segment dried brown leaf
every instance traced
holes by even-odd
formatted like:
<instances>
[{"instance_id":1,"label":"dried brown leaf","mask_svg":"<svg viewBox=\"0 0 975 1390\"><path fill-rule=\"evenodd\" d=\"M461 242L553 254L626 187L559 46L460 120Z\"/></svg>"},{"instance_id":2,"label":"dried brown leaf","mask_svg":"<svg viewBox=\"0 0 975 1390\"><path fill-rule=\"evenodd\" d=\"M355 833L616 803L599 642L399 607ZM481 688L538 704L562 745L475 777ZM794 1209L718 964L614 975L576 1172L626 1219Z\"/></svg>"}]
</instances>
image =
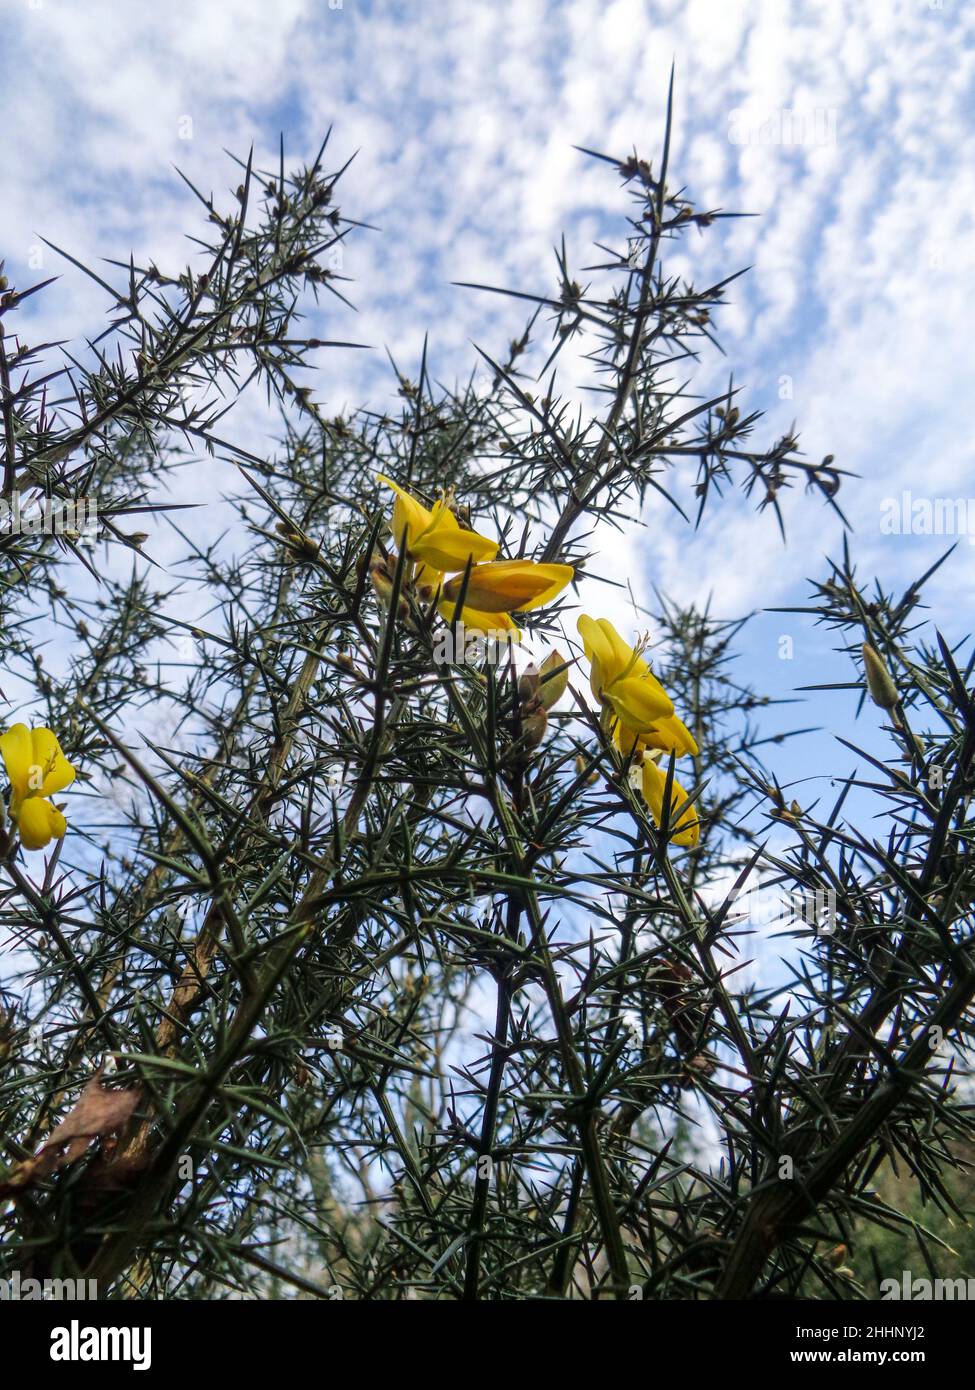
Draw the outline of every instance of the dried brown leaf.
<instances>
[{"instance_id":1,"label":"dried brown leaf","mask_svg":"<svg viewBox=\"0 0 975 1390\"><path fill-rule=\"evenodd\" d=\"M74 1107L59 1124L33 1157L14 1166L0 1182L0 1196L7 1196L29 1187L82 1157L91 1144L115 1134L127 1124L136 1107L139 1097L138 1088L112 1089L104 1086L101 1069L85 1085Z\"/></svg>"}]
</instances>

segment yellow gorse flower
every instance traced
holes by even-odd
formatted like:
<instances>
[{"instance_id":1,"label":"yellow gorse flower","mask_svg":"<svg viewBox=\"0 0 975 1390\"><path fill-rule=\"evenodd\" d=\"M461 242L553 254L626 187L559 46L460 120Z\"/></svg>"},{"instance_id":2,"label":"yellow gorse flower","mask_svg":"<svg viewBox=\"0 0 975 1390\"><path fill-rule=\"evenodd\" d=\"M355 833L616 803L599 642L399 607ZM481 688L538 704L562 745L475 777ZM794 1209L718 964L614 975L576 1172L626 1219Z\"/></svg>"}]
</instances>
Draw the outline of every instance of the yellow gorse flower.
<instances>
[{"instance_id":1,"label":"yellow gorse flower","mask_svg":"<svg viewBox=\"0 0 975 1390\"><path fill-rule=\"evenodd\" d=\"M645 747L667 752L673 751L679 756L698 753L698 748L690 732L674 712L673 703L639 652L627 644L608 620L581 615L577 624L591 668L590 682L593 695L604 707L613 726L618 746L626 752Z\"/></svg>"},{"instance_id":2,"label":"yellow gorse flower","mask_svg":"<svg viewBox=\"0 0 975 1390\"><path fill-rule=\"evenodd\" d=\"M461 619L468 628L487 631L497 629L518 630L508 614L541 607L559 594L574 577L572 566L558 563L538 563L526 560L508 560L474 565L466 577L466 589ZM457 599L464 588L465 576L459 575L443 585L443 597L439 606L442 615L449 620L453 617Z\"/></svg>"},{"instance_id":3,"label":"yellow gorse flower","mask_svg":"<svg viewBox=\"0 0 975 1390\"><path fill-rule=\"evenodd\" d=\"M556 596L573 578L574 572L572 566L556 563L540 563L524 560L508 560L479 564L473 567L467 581L464 601L480 611L521 611L543 605ZM463 576L459 576L446 583L444 594L448 600L456 600L464 584Z\"/></svg>"},{"instance_id":4,"label":"yellow gorse flower","mask_svg":"<svg viewBox=\"0 0 975 1390\"><path fill-rule=\"evenodd\" d=\"M55 734L48 727L28 728L24 723L17 723L0 736L0 751L11 786L10 816L17 825L23 847L30 850L44 849L52 840L61 838L65 834L67 823L61 811L47 798L68 786L75 778L75 770L65 757Z\"/></svg>"},{"instance_id":5,"label":"yellow gorse flower","mask_svg":"<svg viewBox=\"0 0 975 1390\"><path fill-rule=\"evenodd\" d=\"M450 508L447 497L443 498L430 510L397 484L383 475L378 475L379 481L393 490L396 495L390 527L395 542L399 545L405 539L409 556L441 574L464 570L469 562L473 564L495 557L498 544L473 531L462 528Z\"/></svg>"},{"instance_id":6,"label":"yellow gorse flower","mask_svg":"<svg viewBox=\"0 0 975 1390\"><path fill-rule=\"evenodd\" d=\"M669 824L673 843L679 846L691 847L697 844L700 836L700 824L695 807L689 806L682 813L680 808L687 800L687 794L674 777L671 784ZM642 793L658 826L662 825L664 797L666 786L666 774L652 755L645 755L642 767Z\"/></svg>"},{"instance_id":7,"label":"yellow gorse flower","mask_svg":"<svg viewBox=\"0 0 975 1390\"><path fill-rule=\"evenodd\" d=\"M518 629L509 614L539 607L556 597L574 577L573 566L555 563L538 563L527 560L494 560L499 544L461 526L445 497L429 509L389 478L378 474L379 480L396 493L390 528L397 543L405 542L409 557L418 564L412 578L415 591L427 600L437 600L438 610L447 621L453 620L459 595L464 590L464 606L458 617L468 629L482 632L507 631L518 637Z\"/></svg>"},{"instance_id":8,"label":"yellow gorse flower","mask_svg":"<svg viewBox=\"0 0 975 1390\"><path fill-rule=\"evenodd\" d=\"M696 755L699 747L688 729L675 713L673 703L638 649L626 643L609 620L580 615L577 625L590 666L590 682L593 695L601 703L605 725L611 729L616 745L642 769L642 792L658 826L661 822L666 778L658 763L659 755L672 752L677 756ZM679 845L694 845L699 838L700 824L691 807L681 816L674 815L687 796L675 780L672 784L670 825L677 828L672 838Z\"/></svg>"}]
</instances>

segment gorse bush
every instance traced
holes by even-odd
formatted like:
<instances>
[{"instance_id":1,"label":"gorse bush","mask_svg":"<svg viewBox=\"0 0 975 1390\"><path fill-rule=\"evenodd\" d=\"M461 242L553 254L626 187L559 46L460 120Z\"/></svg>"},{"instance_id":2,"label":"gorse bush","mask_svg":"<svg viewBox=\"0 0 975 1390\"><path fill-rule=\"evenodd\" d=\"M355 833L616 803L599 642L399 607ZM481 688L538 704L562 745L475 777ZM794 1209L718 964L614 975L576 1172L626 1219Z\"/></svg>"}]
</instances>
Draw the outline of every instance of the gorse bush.
<instances>
[{"instance_id":1,"label":"gorse bush","mask_svg":"<svg viewBox=\"0 0 975 1390\"><path fill-rule=\"evenodd\" d=\"M860 705L884 738L884 756L862 753L854 777L837 767L835 805L803 807L780 791L766 697L735 676L737 624L684 604L681 570L634 588L629 630L600 611L599 581L620 582L605 538L652 506L657 525L681 528L740 488L755 505L756 544L779 544L782 491L800 485L837 512L841 469L805 460L793 435L756 445L762 424L735 387L707 400L690 387L698 354L711 351L727 280L701 290L666 269L671 248L730 214L695 207L669 167L669 124L660 158L601 158L630 198L616 247L576 280L563 250L551 295L532 296L526 333L460 388L399 374L399 412L327 418L301 377L311 352L349 345L302 336L302 307L315 295L328 322L345 321L344 288L330 252L356 229L321 152L310 168L258 171L247 161L226 204L204 198L198 263L183 272L114 261L98 280L109 297L109 327L87 354L23 344L17 315L40 286L6 287L0 305L5 497L95 500L98 543L78 523L1 533L5 798L0 1019L1 1238L5 1275L95 1279L103 1297L315 1296L360 1299L875 1297L844 1256L876 1228L922 1234L923 1208L885 1201L874 1176L892 1158L927 1202L956 1210L955 1168L973 1129L964 1084L975 982L968 824L975 732L970 665L921 615L922 577L897 596L858 578L849 551L814 583L803 621L829 625L851 668L832 698L843 743ZM280 407L281 441L270 457L236 442L224 416L243 391L260 391ZM748 983L756 890L769 897L788 976ZM185 470L203 455L224 483L220 530L166 498L189 498ZM596 404L588 416L558 386L561 353L587 363ZM181 537L185 558L167 569L151 561L158 537Z\"/></svg>"}]
</instances>

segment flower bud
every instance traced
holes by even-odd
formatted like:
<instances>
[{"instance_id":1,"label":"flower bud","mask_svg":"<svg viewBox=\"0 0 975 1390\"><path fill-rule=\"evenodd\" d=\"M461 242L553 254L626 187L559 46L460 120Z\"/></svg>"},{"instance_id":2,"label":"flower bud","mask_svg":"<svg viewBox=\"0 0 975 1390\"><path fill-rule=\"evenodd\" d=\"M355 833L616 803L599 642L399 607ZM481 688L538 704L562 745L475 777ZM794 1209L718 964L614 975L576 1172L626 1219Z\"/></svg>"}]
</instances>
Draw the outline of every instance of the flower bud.
<instances>
[{"instance_id":1,"label":"flower bud","mask_svg":"<svg viewBox=\"0 0 975 1390\"><path fill-rule=\"evenodd\" d=\"M519 699L523 706L531 706L537 699L539 694L540 674L537 668L533 665L529 665L520 676L518 682L518 693Z\"/></svg>"},{"instance_id":2,"label":"flower bud","mask_svg":"<svg viewBox=\"0 0 975 1390\"><path fill-rule=\"evenodd\" d=\"M370 579L374 590L383 603L388 607L393 594L393 577L390 572L389 564L385 561L380 561L370 566ZM405 597L400 594L397 610L397 616L401 621L409 616L409 605Z\"/></svg>"},{"instance_id":3,"label":"flower bud","mask_svg":"<svg viewBox=\"0 0 975 1390\"><path fill-rule=\"evenodd\" d=\"M296 557L311 562L318 558L320 551L319 544L312 537L302 534L293 547Z\"/></svg>"},{"instance_id":4,"label":"flower bud","mask_svg":"<svg viewBox=\"0 0 975 1390\"><path fill-rule=\"evenodd\" d=\"M522 746L527 750L533 750L539 746L546 732L548 719L547 713L544 708L539 707L536 711L522 718L521 729L522 729L521 740Z\"/></svg>"},{"instance_id":5,"label":"flower bud","mask_svg":"<svg viewBox=\"0 0 975 1390\"><path fill-rule=\"evenodd\" d=\"M553 650L540 666L538 696L546 711L552 709L565 692L568 685L568 666L566 660L558 650Z\"/></svg>"},{"instance_id":6,"label":"flower bud","mask_svg":"<svg viewBox=\"0 0 975 1390\"><path fill-rule=\"evenodd\" d=\"M392 594L393 584L387 563L382 560L371 564L369 573L372 585L376 593L387 604Z\"/></svg>"},{"instance_id":7,"label":"flower bud","mask_svg":"<svg viewBox=\"0 0 975 1390\"><path fill-rule=\"evenodd\" d=\"M862 648L864 668L868 690L872 700L880 709L893 710L900 701L899 692L881 656L871 644L864 642Z\"/></svg>"},{"instance_id":8,"label":"flower bud","mask_svg":"<svg viewBox=\"0 0 975 1390\"><path fill-rule=\"evenodd\" d=\"M575 762L575 767L577 774L582 775L585 771L589 761L581 754L577 754ZM586 780L588 785L595 784L599 779L599 772L594 769L589 774Z\"/></svg>"},{"instance_id":9,"label":"flower bud","mask_svg":"<svg viewBox=\"0 0 975 1390\"><path fill-rule=\"evenodd\" d=\"M319 556L319 546L317 542L302 532L279 522L274 528L282 537L289 556L296 561L313 561Z\"/></svg>"}]
</instances>

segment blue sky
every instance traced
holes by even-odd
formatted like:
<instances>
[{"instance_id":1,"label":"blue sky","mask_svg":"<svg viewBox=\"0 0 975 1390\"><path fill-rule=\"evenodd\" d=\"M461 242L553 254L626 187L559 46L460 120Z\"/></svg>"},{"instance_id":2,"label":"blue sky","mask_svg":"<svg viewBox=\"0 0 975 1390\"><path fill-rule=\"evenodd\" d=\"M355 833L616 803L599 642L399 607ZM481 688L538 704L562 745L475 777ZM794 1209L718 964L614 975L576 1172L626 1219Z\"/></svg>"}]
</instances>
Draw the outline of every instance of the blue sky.
<instances>
[{"instance_id":1,"label":"blue sky","mask_svg":"<svg viewBox=\"0 0 975 1390\"><path fill-rule=\"evenodd\" d=\"M750 264L717 324L728 357L705 360L697 384L704 393L734 377L770 416L755 438L770 440L797 420L803 449L860 474L843 489L861 571L898 587L926 567L955 537L884 536L879 521L886 496L975 497L969 408L975 247L975 9L959 0L804 0L614 0L424 0L423 5L327 0L128 0L5 0L5 196L0 209L0 252L15 283L63 269L38 241L41 234L83 259L152 255L160 264L184 264L198 214L171 166L219 194L237 181L224 149L271 159L282 129L292 157L309 158L331 123L335 165L359 151L342 187L342 211L382 228L349 241L343 263L359 313L322 315L321 330L376 345L374 354L323 354L315 394L332 412L385 397L391 387L383 346L408 370L427 331L440 377L464 376L476 363L471 340L496 353L523 325L517 304L451 287L451 280L483 281L545 292L553 283L552 247L565 230L572 264L589 264L593 239L619 236L626 204L610 171L577 155L572 145L657 156L671 59L677 63L677 117L672 164L698 204L760 213L688 239L670 266L703 283ZM841 545L840 526L819 504L798 494L786 506L793 546L784 553L771 520L733 502L717 508L696 537L671 513L653 507L606 550L608 575L628 576L647 602L655 583L682 600L708 597L724 617L795 601ZM795 619L762 615L745 640L738 674L774 696L852 668L830 656L830 636ZM81 337L103 326L99 292L70 268L35 307L30 336ZM930 592L936 619L955 640L966 634L975 583L975 551L965 538ZM780 780L846 769L823 736L776 752ZM854 697L836 694L796 716L849 736ZM244 404L236 428L259 446L268 426L257 401ZM594 600L624 628L636 623L623 601L608 604L601 589ZM778 660L778 638L793 636L795 659ZM580 380L569 362L565 389Z\"/></svg>"}]
</instances>

